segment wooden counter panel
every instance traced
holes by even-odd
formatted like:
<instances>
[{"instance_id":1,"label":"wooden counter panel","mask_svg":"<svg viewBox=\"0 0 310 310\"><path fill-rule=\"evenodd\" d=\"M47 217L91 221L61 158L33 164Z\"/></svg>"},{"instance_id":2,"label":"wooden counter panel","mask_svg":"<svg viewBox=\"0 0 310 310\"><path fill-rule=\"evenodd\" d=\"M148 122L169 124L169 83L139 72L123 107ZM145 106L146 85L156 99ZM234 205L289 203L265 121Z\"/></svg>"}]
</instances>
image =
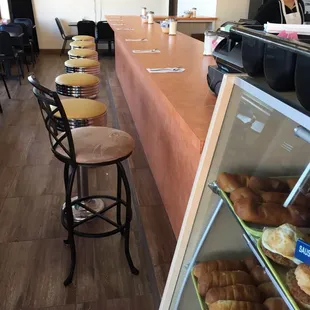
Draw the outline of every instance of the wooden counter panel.
<instances>
[{"instance_id":1,"label":"wooden counter panel","mask_svg":"<svg viewBox=\"0 0 310 310\"><path fill-rule=\"evenodd\" d=\"M200 156L200 142L183 122L169 101L161 95L159 91L154 91L154 88L149 87L140 71L133 65L128 66L128 58L123 50L122 42L116 42L116 68L118 76L124 92L141 141L158 188L174 231L177 235L180 230L187 203L194 179Z\"/></svg>"},{"instance_id":2,"label":"wooden counter panel","mask_svg":"<svg viewBox=\"0 0 310 310\"><path fill-rule=\"evenodd\" d=\"M189 55L190 47L186 46L179 48L183 35L170 38L156 31L151 35L145 28L139 28L134 31L115 31L116 48L115 57L117 75L126 98L151 169L174 231L177 237L180 230L198 165L203 145L213 112L215 99L208 89L206 78L208 64L212 62L212 58L202 58L199 50L199 66ZM154 67L177 66L176 62L186 68L185 73L159 74L149 74L145 68ZM162 50L162 54L133 54L131 49L143 49L158 48ZM125 42L125 38L142 38L148 35L150 42ZM162 42L156 41L158 46L153 46L154 37L162 38ZM167 49L167 42L169 38L171 43Z\"/></svg>"}]
</instances>

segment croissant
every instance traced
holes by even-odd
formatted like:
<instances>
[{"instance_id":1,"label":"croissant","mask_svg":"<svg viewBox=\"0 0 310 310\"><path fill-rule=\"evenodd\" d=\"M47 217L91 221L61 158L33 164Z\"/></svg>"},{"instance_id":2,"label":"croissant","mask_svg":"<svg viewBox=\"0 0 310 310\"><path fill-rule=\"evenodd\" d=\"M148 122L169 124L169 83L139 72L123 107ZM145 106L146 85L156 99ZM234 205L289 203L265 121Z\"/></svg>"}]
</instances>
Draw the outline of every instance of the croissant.
<instances>
[{"instance_id":1,"label":"croissant","mask_svg":"<svg viewBox=\"0 0 310 310\"><path fill-rule=\"evenodd\" d=\"M234 285L223 287L211 288L207 293L205 299L206 304L209 305L217 301L222 300L231 300L242 301L257 302L261 302L262 300L262 296L258 288L252 285L248 285L236 284L238 285Z\"/></svg>"},{"instance_id":2,"label":"croissant","mask_svg":"<svg viewBox=\"0 0 310 310\"><path fill-rule=\"evenodd\" d=\"M235 271L239 270L246 271L246 268L244 264L239 260L216 260L212 261L200 263L195 266L194 265L193 271L194 275L199 279L202 275L213 271Z\"/></svg>"},{"instance_id":3,"label":"croissant","mask_svg":"<svg viewBox=\"0 0 310 310\"><path fill-rule=\"evenodd\" d=\"M204 274L199 278L198 285L198 289L199 293L201 296L205 296L209 289L215 287L223 287L236 284L247 284L249 285L254 284L252 277L247 273L243 271L215 271L208 273Z\"/></svg>"}]
</instances>

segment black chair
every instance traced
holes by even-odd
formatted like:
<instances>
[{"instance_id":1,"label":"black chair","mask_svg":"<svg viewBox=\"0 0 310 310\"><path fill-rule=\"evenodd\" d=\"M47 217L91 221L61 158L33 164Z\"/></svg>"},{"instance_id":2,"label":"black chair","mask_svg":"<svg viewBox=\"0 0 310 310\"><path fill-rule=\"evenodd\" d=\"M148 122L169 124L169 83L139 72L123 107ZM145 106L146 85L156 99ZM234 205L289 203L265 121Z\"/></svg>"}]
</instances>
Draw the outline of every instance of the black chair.
<instances>
[{"instance_id":1,"label":"black chair","mask_svg":"<svg viewBox=\"0 0 310 310\"><path fill-rule=\"evenodd\" d=\"M27 37L27 33L23 32L27 29L24 29L24 25L16 23L11 23L7 25L1 25L0 28L1 31L5 31L9 33L11 37L12 44L14 49L19 55L20 57L26 65L28 71L29 73L29 68L26 56L24 42L24 38L25 34ZM22 66L22 75L24 78L24 71Z\"/></svg>"},{"instance_id":2,"label":"black chair","mask_svg":"<svg viewBox=\"0 0 310 310\"><path fill-rule=\"evenodd\" d=\"M108 42L109 53L112 54L112 41L114 45L115 38L114 40L114 32L108 23L103 21L101 21L97 23L97 38L96 42L97 44L101 42Z\"/></svg>"},{"instance_id":3,"label":"black chair","mask_svg":"<svg viewBox=\"0 0 310 310\"><path fill-rule=\"evenodd\" d=\"M24 35L23 34L23 39L24 51L25 49L29 50L31 59L31 62L33 65L34 66L36 62L35 55L34 46L33 42L30 38L28 30L28 27L23 23L13 23L22 27ZM26 63L28 64L27 61ZM29 70L28 71L29 73Z\"/></svg>"},{"instance_id":4,"label":"black chair","mask_svg":"<svg viewBox=\"0 0 310 310\"><path fill-rule=\"evenodd\" d=\"M21 79L24 75L21 60L21 54L17 51L13 47L11 38L9 33L4 31L0 31L0 61L7 75L10 75L10 70L11 60L15 61L18 71L19 71L18 76L20 84L21 84Z\"/></svg>"},{"instance_id":5,"label":"black chair","mask_svg":"<svg viewBox=\"0 0 310 310\"><path fill-rule=\"evenodd\" d=\"M29 82L34 86L33 91L37 99L46 128L48 133L52 151L56 158L64 163L64 180L66 195L65 207L62 213L62 223L68 232L68 237L64 242L70 246L71 252L71 264L68 278L64 281L64 285L69 285L72 281L76 263L76 252L74 235L90 238L101 238L110 236L119 233L124 236L125 242L125 253L131 272L137 275L139 272L135 267L132 260L129 247L130 227L132 216L130 186L122 162L130 156L134 147L134 142L130 135L122 131L106 127L83 127L71 129L63 106L57 93L46 88L39 84L34 75L28 77ZM71 201L72 190L75 174L78 168L83 167L93 167L113 165L117 165L117 197L106 195L100 195L84 197ZM112 228L108 231L101 233L93 233L83 232L80 227L83 224L95 219L96 218L102 220L110 224ZM87 202L91 199L106 199L113 202L105 206L102 211L97 212L87 206ZM93 214L80 222L74 222L72 207L77 205ZM105 212L116 208L116 219L114 220L107 216ZM122 181L124 186L126 196L126 200L122 200ZM122 208L125 208L125 222L122 218Z\"/></svg>"},{"instance_id":6,"label":"black chair","mask_svg":"<svg viewBox=\"0 0 310 310\"><path fill-rule=\"evenodd\" d=\"M82 20L84 21L80 21L77 23L78 33L80 35L88 35L93 37L96 38L96 25L94 21Z\"/></svg>"},{"instance_id":7,"label":"black chair","mask_svg":"<svg viewBox=\"0 0 310 310\"><path fill-rule=\"evenodd\" d=\"M26 25L27 26L28 34L30 39L33 40L33 25L34 27L32 20L28 18L15 18L14 21L14 23L18 23L18 24L22 23Z\"/></svg>"},{"instance_id":8,"label":"black chair","mask_svg":"<svg viewBox=\"0 0 310 310\"><path fill-rule=\"evenodd\" d=\"M73 36L74 35L66 35L64 31L63 27L60 20L58 19L60 18L55 18L56 23L60 32L61 36L63 39L64 40L60 55L61 56L62 56L65 50L66 46L68 40L72 40Z\"/></svg>"}]
</instances>

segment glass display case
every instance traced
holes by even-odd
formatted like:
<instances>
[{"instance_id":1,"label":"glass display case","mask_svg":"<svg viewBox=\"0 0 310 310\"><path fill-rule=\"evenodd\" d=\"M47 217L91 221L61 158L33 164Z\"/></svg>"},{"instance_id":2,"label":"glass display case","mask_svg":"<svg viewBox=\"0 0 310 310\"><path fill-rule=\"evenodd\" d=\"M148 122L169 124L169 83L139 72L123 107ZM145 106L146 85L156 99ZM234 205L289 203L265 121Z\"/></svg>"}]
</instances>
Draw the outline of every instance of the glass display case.
<instances>
[{"instance_id":1,"label":"glass display case","mask_svg":"<svg viewBox=\"0 0 310 310\"><path fill-rule=\"evenodd\" d=\"M296 182L287 194L286 205L294 204L294 200L301 194L306 195L309 189L310 122L309 113L301 107L294 93L278 93L272 90L262 81L256 80L243 76L232 76L226 75L224 79L206 141L188 205L160 308L162 310L193 310L208 309L195 290L195 280L192 274L193 267L199 262L221 259L241 258L249 254L254 254L268 275L289 309L299 309L296 302L287 289L285 281L285 271L281 270L266 258L259 247L259 242L264 225L256 225L249 229L234 211L232 204L227 194L221 190L216 182L220 173L226 172L232 174L254 176L268 178L295 178Z\"/></svg>"}]
</instances>

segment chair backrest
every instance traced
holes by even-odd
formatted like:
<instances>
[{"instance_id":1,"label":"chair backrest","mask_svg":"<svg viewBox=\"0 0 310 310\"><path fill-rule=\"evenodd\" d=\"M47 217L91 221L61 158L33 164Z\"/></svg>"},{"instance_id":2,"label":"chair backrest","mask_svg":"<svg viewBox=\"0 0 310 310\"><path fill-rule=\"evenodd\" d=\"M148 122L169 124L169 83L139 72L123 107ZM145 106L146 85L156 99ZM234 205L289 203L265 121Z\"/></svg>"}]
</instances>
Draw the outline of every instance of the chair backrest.
<instances>
[{"instance_id":1,"label":"chair backrest","mask_svg":"<svg viewBox=\"0 0 310 310\"><path fill-rule=\"evenodd\" d=\"M59 18L55 18L55 20L59 30L62 37L63 38L65 38L65 34L64 29L61 22Z\"/></svg>"},{"instance_id":2,"label":"chair backrest","mask_svg":"<svg viewBox=\"0 0 310 310\"><path fill-rule=\"evenodd\" d=\"M26 25L23 23L11 23L8 25L13 25L19 28L18 32L19 31L21 31L23 34L23 42L25 45L29 45L30 43L30 38L28 33L28 29Z\"/></svg>"},{"instance_id":3,"label":"chair backrest","mask_svg":"<svg viewBox=\"0 0 310 310\"><path fill-rule=\"evenodd\" d=\"M62 104L59 97L57 93L42 86L36 78L34 74L28 76L28 80L33 86L33 91L37 99L40 109L46 128L48 132L49 138L53 153L58 157L62 157L66 160L70 160L75 162L75 153L74 144L68 120ZM59 147L67 154L69 158L59 155L59 151L55 151ZM59 127L61 123L61 132Z\"/></svg>"},{"instance_id":4,"label":"chair backrest","mask_svg":"<svg viewBox=\"0 0 310 310\"><path fill-rule=\"evenodd\" d=\"M84 21L79 21L77 25L78 30L78 34L81 35L87 35L91 36L96 37L95 33L96 31L96 26L95 22L91 21L82 20Z\"/></svg>"},{"instance_id":5,"label":"chair backrest","mask_svg":"<svg viewBox=\"0 0 310 310\"><path fill-rule=\"evenodd\" d=\"M14 21L14 23L22 23L26 25L28 30L28 36L29 34L30 38L32 38L33 32L33 23L31 19L27 18L15 18Z\"/></svg>"},{"instance_id":6,"label":"chair backrest","mask_svg":"<svg viewBox=\"0 0 310 310\"><path fill-rule=\"evenodd\" d=\"M0 31L0 56L7 56L14 57L14 53L13 48L12 41L9 33L5 31L1 31L1 28Z\"/></svg>"},{"instance_id":7,"label":"chair backrest","mask_svg":"<svg viewBox=\"0 0 310 310\"><path fill-rule=\"evenodd\" d=\"M105 40L110 41L110 40L114 41L114 32L113 30L108 23L103 21L99 21L97 24L97 35L99 40Z\"/></svg>"},{"instance_id":8,"label":"chair backrest","mask_svg":"<svg viewBox=\"0 0 310 310\"><path fill-rule=\"evenodd\" d=\"M6 25L1 25L0 28L1 31L5 31L12 35L13 36L18 36L22 34L23 32L23 27L19 24L15 23L11 23Z\"/></svg>"}]
</instances>

